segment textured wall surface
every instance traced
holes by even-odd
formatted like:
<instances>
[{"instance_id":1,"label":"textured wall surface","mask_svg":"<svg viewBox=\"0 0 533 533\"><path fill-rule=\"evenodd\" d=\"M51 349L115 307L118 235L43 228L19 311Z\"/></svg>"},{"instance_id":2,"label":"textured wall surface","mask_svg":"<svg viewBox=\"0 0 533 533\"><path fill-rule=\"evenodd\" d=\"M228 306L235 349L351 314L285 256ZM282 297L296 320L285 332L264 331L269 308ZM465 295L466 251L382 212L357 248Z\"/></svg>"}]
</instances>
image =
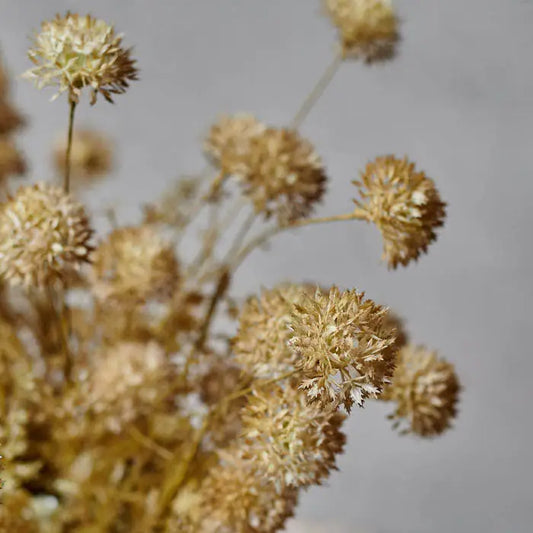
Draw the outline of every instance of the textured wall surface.
<instances>
[{"instance_id":1,"label":"textured wall surface","mask_svg":"<svg viewBox=\"0 0 533 533\"><path fill-rule=\"evenodd\" d=\"M256 253L243 268L238 292L242 295L284 279L303 279L364 289L370 297L392 306L405 318L414 340L438 349L456 364L465 387L457 429L430 443L394 435L385 419L386 406L371 405L354 413L349 422L349 446L327 488L315 488L304 496L299 516L306 524L293 531L313 531L317 523L331 524L326 530L347 533L446 533L450 532L527 533L533 521L531 439L533 358L531 353L533 180L531 170L533 2L522 0L397 0L404 38L398 59L382 68L347 63L302 129L326 160L332 182L322 214L350 209L351 181L369 158L384 153L407 154L435 180L449 206L447 223L437 243L418 264L390 273L379 261L381 243L374 228L361 224L314 228L281 237L268 254ZM139 217L138 202L156 196L172 176L203 169L200 140L217 113L246 110L275 125L287 122L332 55L336 34L320 13L319 0L111 0L0 0L0 42L7 65L17 74L26 68L27 37L42 19L71 8L114 21L135 49L143 79L115 104L82 105L78 123L106 129L117 141L119 167L113 179L89 195L93 207L117 200L122 221ZM21 140L31 162L31 180L51 178L49 151L52 137L65 126L67 110L64 98L53 103L26 82L16 82L16 100L32 120Z\"/></svg>"}]
</instances>

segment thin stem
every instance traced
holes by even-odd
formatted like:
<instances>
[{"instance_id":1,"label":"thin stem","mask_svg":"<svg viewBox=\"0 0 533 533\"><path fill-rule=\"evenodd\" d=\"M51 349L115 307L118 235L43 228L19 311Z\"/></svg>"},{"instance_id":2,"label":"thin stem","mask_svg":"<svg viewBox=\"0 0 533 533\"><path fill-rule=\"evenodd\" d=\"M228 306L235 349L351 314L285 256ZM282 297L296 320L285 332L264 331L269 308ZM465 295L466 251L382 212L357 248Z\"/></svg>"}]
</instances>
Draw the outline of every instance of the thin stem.
<instances>
[{"instance_id":1,"label":"thin stem","mask_svg":"<svg viewBox=\"0 0 533 533\"><path fill-rule=\"evenodd\" d=\"M238 251L242 245L244 240L251 229L255 220L256 220L257 215L254 209L251 212L244 221L241 227L237 233L224 259L223 263L228 263L231 259Z\"/></svg>"},{"instance_id":2,"label":"thin stem","mask_svg":"<svg viewBox=\"0 0 533 533\"><path fill-rule=\"evenodd\" d=\"M335 76L343 60L341 52L340 51L335 54L333 59L324 72L312 90L302 104L292 121L291 125L294 129L298 129L302 124L321 97Z\"/></svg>"},{"instance_id":3,"label":"thin stem","mask_svg":"<svg viewBox=\"0 0 533 533\"><path fill-rule=\"evenodd\" d=\"M314 224L318 224L342 221L355 220L365 220L364 214L359 209L352 212L339 215L306 219L302 219L285 226L275 226L267 229L258 235L246 244L236 256L234 261L231 264L231 269L233 273L255 249L267 243L270 238L284 231L298 228Z\"/></svg>"},{"instance_id":4,"label":"thin stem","mask_svg":"<svg viewBox=\"0 0 533 533\"><path fill-rule=\"evenodd\" d=\"M72 100L70 102L69 123L68 128L67 145L65 157L64 191L69 194L70 188L71 162L71 158L72 140L73 134L74 118L76 106L76 102Z\"/></svg>"}]
</instances>

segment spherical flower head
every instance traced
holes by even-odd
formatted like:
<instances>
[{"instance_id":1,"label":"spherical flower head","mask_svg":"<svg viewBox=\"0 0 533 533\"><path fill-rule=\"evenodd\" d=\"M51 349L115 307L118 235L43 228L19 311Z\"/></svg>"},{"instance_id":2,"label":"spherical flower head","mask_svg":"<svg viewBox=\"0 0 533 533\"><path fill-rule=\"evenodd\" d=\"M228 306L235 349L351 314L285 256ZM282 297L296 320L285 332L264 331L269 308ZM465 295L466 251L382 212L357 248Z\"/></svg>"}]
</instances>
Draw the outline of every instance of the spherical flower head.
<instances>
[{"instance_id":1,"label":"spherical flower head","mask_svg":"<svg viewBox=\"0 0 533 533\"><path fill-rule=\"evenodd\" d=\"M283 375L294 368L295 356L288 343L291 336L289 325L294 303L300 301L306 292L310 290L308 286L287 284L268 290L263 290L259 297L251 297L243 306L240 315L238 332L233 340L233 347L236 361L244 371L257 378L262 379Z\"/></svg>"},{"instance_id":2,"label":"spherical flower head","mask_svg":"<svg viewBox=\"0 0 533 533\"><path fill-rule=\"evenodd\" d=\"M305 393L290 385L285 387L275 385L270 387L257 389L242 412L245 445L242 446L243 456L252 462L257 471L271 480L281 491L283 487L303 487L321 483L336 466L336 455L342 452L345 441L345 436L340 429L346 415L331 409L324 409L316 403L310 404L307 400Z\"/></svg>"},{"instance_id":3,"label":"spherical flower head","mask_svg":"<svg viewBox=\"0 0 533 533\"><path fill-rule=\"evenodd\" d=\"M67 13L64 17L57 15L53 21L46 21L41 24L41 31L34 36L33 45L28 52L28 56L35 66L26 72L25 76L35 82L36 86L40 89L46 86L58 86L58 94L68 91L71 102L77 102L85 86L91 90L91 103L95 104L98 93L111 103L113 95L124 93L128 87L130 81L138 79L134 60L130 56L130 50L122 48L122 36L115 34L114 28L102 20L96 19L88 15L83 16Z\"/></svg>"},{"instance_id":4,"label":"spherical flower head","mask_svg":"<svg viewBox=\"0 0 533 533\"><path fill-rule=\"evenodd\" d=\"M15 196L2 205L0 209L0 276L10 283L34 287L42 287L57 281L65 280L87 262L92 248L90 244L92 233L86 213L82 205L75 201L60 188L43 183L32 186L21 187Z\"/></svg>"},{"instance_id":5,"label":"spherical flower head","mask_svg":"<svg viewBox=\"0 0 533 533\"><path fill-rule=\"evenodd\" d=\"M255 532L274 533L282 529L286 521L293 515L297 502L297 490L289 487L278 493L274 485L255 471L247 461L240 458L239 450L231 450L226 452L221 452L222 462L211 470L201 486L203 520L198 531L209 533L248 533Z\"/></svg>"},{"instance_id":6,"label":"spherical flower head","mask_svg":"<svg viewBox=\"0 0 533 533\"><path fill-rule=\"evenodd\" d=\"M154 405L159 401L164 390L164 381L169 372L170 367L163 349L155 342L144 343L124 341L96 354L89 376L85 384L86 390L84 398L85 406L89 408L91 412L105 417L107 428L117 432L126 424L140 414L149 414Z\"/></svg>"},{"instance_id":7,"label":"spherical flower head","mask_svg":"<svg viewBox=\"0 0 533 533\"><path fill-rule=\"evenodd\" d=\"M8 102L4 101L0 101L0 135L7 135L18 129L23 126L25 121L22 117Z\"/></svg>"},{"instance_id":8,"label":"spherical flower head","mask_svg":"<svg viewBox=\"0 0 533 533\"><path fill-rule=\"evenodd\" d=\"M84 184L89 183L109 173L112 168L112 160L113 156L111 143L102 132L90 130L76 130L73 136L71 150L71 157L70 161L71 169L71 175L74 185ZM56 170L59 175L63 175L65 171L65 156L67 145L66 139L63 134L55 144L53 154L53 160Z\"/></svg>"},{"instance_id":9,"label":"spherical flower head","mask_svg":"<svg viewBox=\"0 0 533 533\"><path fill-rule=\"evenodd\" d=\"M325 7L333 23L338 29L342 47L343 57L361 58L368 63L389 59L394 55L396 45L399 39L398 22L390 0L325 0Z\"/></svg>"},{"instance_id":10,"label":"spherical flower head","mask_svg":"<svg viewBox=\"0 0 533 533\"><path fill-rule=\"evenodd\" d=\"M354 403L362 406L366 398L377 397L392 377L396 357L395 334L383 324L388 310L368 299L364 300L364 294L351 290L342 292L334 286L327 294L319 290L311 297L307 296L300 304L295 304L290 323L292 334L290 344L296 355L296 367L302 374L301 388L307 391L308 398L312 401L318 401L324 406L333 406L343 405L348 411Z\"/></svg>"},{"instance_id":11,"label":"spherical flower head","mask_svg":"<svg viewBox=\"0 0 533 533\"><path fill-rule=\"evenodd\" d=\"M232 174L241 157L249 151L250 140L255 136L262 134L267 127L263 124L252 115L244 113L240 113L233 116L227 115L221 116L215 124L213 124L205 141L204 146L205 152L214 164L220 167L225 173Z\"/></svg>"},{"instance_id":12,"label":"spherical flower head","mask_svg":"<svg viewBox=\"0 0 533 533\"><path fill-rule=\"evenodd\" d=\"M422 346L407 345L399 351L397 367L394 373L392 383L384 390L382 400L396 402L396 408L391 417L395 422L395 427L400 428L403 434L412 433L424 437L431 437L439 435L449 428L457 413L458 396L460 391L460 384L454 369L453 365L438 357L438 355Z\"/></svg>"},{"instance_id":13,"label":"spherical flower head","mask_svg":"<svg viewBox=\"0 0 533 533\"><path fill-rule=\"evenodd\" d=\"M111 233L106 240L99 245L94 253L92 275L95 292L101 299L144 301L150 299L166 299L170 297L177 285L179 273L177 260L174 251L170 245L162 239L156 230L150 226L143 226L119 228Z\"/></svg>"},{"instance_id":14,"label":"spherical flower head","mask_svg":"<svg viewBox=\"0 0 533 533\"><path fill-rule=\"evenodd\" d=\"M400 264L405 266L412 260L417 260L421 254L427 252L428 246L437 238L436 229L444 225L446 203L442 201L433 181L422 172L416 170L414 163L388 155L368 163L359 181L353 181L358 188L361 199L355 200L356 210L361 217L376 224L383 237L383 258L388 264L389 268L395 268Z\"/></svg>"},{"instance_id":15,"label":"spherical flower head","mask_svg":"<svg viewBox=\"0 0 533 533\"><path fill-rule=\"evenodd\" d=\"M26 164L21 154L13 141L5 137L0 137L0 183L10 176L15 175L20 175L24 173L26 169Z\"/></svg>"}]
</instances>

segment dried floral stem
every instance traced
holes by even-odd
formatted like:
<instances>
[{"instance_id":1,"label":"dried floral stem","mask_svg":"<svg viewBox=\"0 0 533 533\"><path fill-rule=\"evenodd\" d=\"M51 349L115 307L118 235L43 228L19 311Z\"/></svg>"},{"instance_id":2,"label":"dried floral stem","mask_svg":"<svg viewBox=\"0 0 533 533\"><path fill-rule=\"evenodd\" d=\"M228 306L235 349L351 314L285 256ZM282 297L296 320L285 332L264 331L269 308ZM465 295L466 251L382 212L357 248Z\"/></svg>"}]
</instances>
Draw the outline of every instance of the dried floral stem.
<instances>
[{"instance_id":1,"label":"dried floral stem","mask_svg":"<svg viewBox=\"0 0 533 533\"><path fill-rule=\"evenodd\" d=\"M248 242L240 251L236 256L234 260L231 264L231 269L233 273L255 249L267 243L270 238L284 231L302 227L314 224L318 224L341 221L358 220L365 220L364 216L360 211L356 210L352 212L344 214L325 217L312 218L299 220L284 226L275 226L268 228Z\"/></svg>"},{"instance_id":2,"label":"dried floral stem","mask_svg":"<svg viewBox=\"0 0 533 533\"><path fill-rule=\"evenodd\" d=\"M343 58L341 51L339 50L327 67L312 90L302 104L300 108L294 117L291 123L291 128L298 129L302 124L321 97L337 73L341 64L342 64Z\"/></svg>"},{"instance_id":3,"label":"dried floral stem","mask_svg":"<svg viewBox=\"0 0 533 533\"><path fill-rule=\"evenodd\" d=\"M71 157L72 143L75 111L77 103L71 99L70 102L69 121L67 139L67 144L65 156L65 164L64 187L64 191L69 194L70 188L71 162Z\"/></svg>"},{"instance_id":4,"label":"dried floral stem","mask_svg":"<svg viewBox=\"0 0 533 533\"><path fill-rule=\"evenodd\" d=\"M161 446L145 435L134 426L129 427L129 433L132 438L148 449L152 450L159 455L162 459L166 460L170 460L173 456L171 452L165 448Z\"/></svg>"}]
</instances>

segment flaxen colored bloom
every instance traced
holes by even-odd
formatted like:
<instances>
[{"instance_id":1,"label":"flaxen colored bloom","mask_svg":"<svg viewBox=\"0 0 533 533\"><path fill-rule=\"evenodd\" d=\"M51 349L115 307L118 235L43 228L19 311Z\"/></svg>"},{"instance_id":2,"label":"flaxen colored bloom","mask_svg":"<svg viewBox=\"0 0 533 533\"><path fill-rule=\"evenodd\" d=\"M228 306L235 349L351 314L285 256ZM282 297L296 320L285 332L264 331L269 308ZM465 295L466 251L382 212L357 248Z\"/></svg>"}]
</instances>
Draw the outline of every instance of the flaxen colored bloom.
<instances>
[{"instance_id":1,"label":"flaxen colored bloom","mask_svg":"<svg viewBox=\"0 0 533 533\"><path fill-rule=\"evenodd\" d=\"M58 280L63 280L88 261L91 250L90 240L92 233L86 213L82 205L75 201L60 188L44 183L40 183L33 186L21 187L15 196L0 207L0 276L11 283L42 287Z\"/></svg>"},{"instance_id":2,"label":"flaxen colored bloom","mask_svg":"<svg viewBox=\"0 0 533 533\"><path fill-rule=\"evenodd\" d=\"M165 299L171 296L178 282L178 264L174 251L171 246L160 237L156 230L149 226L141 226L120 228L114 231L95 249L92 273L95 292L102 299L129 299L142 301L154 298L159 299Z\"/></svg>"},{"instance_id":3,"label":"flaxen colored bloom","mask_svg":"<svg viewBox=\"0 0 533 533\"><path fill-rule=\"evenodd\" d=\"M0 135L5 135L10 133L18 129L24 125L24 120L20 114L13 108L11 104L5 101L0 101Z\"/></svg>"},{"instance_id":4,"label":"flaxen colored bloom","mask_svg":"<svg viewBox=\"0 0 533 533\"><path fill-rule=\"evenodd\" d=\"M441 199L433 181L421 171L416 171L414 163L388 155L368 163L359 181L353 183L358 187L361 199L355 201L357 214L368 221L375 223L382 234L384 246L383 257L391 268L395 268L400 264L404 266L427 251L428 246L436 239L436 229L443 226L445 217L445 204Z\"/></svg>"},{"instance_id":5,"label":"flaxen colored bloom","mask_svg":"<svg viewBox=\"0 0 533 533\"><path fill-rule=\"evenodd\" d=\"M272 480L280 490L287 486L299 487L320 484L336 466L336 455L342 452L345 441L345 436L340 429L345 416L337 410L324 409L316 403L310 404L307 400L305 393L289 385L285 387L275 385L270 387L257 389L243 410L244 440L245 444L241 447L244 457L253 463L259 473Z\"/></svg>"},{"instance_id":6,"label":"flaxen colored bloom","mask_svg":"<svg viewBox=\"0 0 533 533\"><path fill-rule=\"evenodd\" d=\"M223 463L211 469L201 488L203 520L198 530L204 533L250 533L254 532L273 533L283 528L284 522L293 515L297 500L297 491L293 488L286 488L280 495L270 480L258 474L247 461L239 458L239 453L235 452L221 453Z\"/></svg>"},{"instance_id":7,"label":"flaxen colored bloom","mask_svg":"<svg viewBox=\"0 0 533 533\"><path fill-rule=\"evenodd\" d=\"M395 336L384 323L388 310L376 304L371 300L365 300L363 294L353 290L341 292L334 286L328 294L317 290L314 296L306 296L301 303L295 304L290 323L292 334L290 344L296 355L296 366L303 374L302 388L306 390L310 400L319 402L323 405L337 406L343 404L348 411L354 403L362 406L367 397L377 397L392 377L396 358Z\"/></svg>"},{"instance_id":8,"label":"flaxen colored bloom","mask_svg":"<svg viewBox=\"0 0 533 533\"><path fill-rule=\"evenodd\" d=\"M95 359L87 381L87 393L85 399L86 406L93 412L104 416L108 427L114 431L120 431L123 425L140 415L150 413L152 407L161 400L164 389L163 385L169 369L165 352L157 343L152 342L145 344L133 342L122 342L96 355Z\"/></svg>"},{"instance_id":9,"label":"flaxen colored bloom","mask_svg":"<svg viewBox=\"0 0 533 533\"><path fill-rule=\"evenodd\" d=\"M91 89L91 103L95 104L98 93L102 94L106 100L112 102L112 95L124 93L128 87L130 81L138 79L134 60L130 56L130 50L122 48L122 36L116 34L113 27L103 21L90 16L67 13L64 17L58 15L51 21L42 22L40 33L35 34L32 47L28 52L28 56L35 66L26 72L25 76L35 82L36 86L40 89L46 86L58 86L58 94L68 91L70 100L74 102L78 101L84 87Z\"/></svg>"},{"instance_id":10,"label":"flaxen colored bloom","mask_svg":"<svg viewBox=\"0 0 533 533\"><path fill-rule=\"evenodd\" d=\"M248 150L241 155L233 171L240 179L246 195L251 199L257 212L263 213L268 217L275 214L281 224L286 224L309 215L314 207L321 199L325 191L326 174L320 158L309 141L303 139L295 130L268 128L262 134L253 136L250 141Z\"/></svg>"},{"instance_id":11,"label":"flaxen colored bloom","mask_svg":"<svg viewBox=\"0 0 533 533\"><path fill-rule=\"evenodd\" d=\"M74 185L90 182L109 173L112 167L112 149L110 140L101 132L90 130L76 130L73 135L70 160L71 168L71 174ZM63 176L65 168L66 138L63 134L58 140L54 148L53 155L54 164L58 174Z\"/></svg>"},{"instance_id":12,"label":"flaxen colored bloom","mask_svg":"<svg viewBox=\"0 0 533 533\"><path fill-rule=\"evenodd\" d=\"M240 314L239 327L237 334L233 340L233 347L236 361L246 372L258 378L269 378L284 374L294 368L295 355L288 344L291 334L289 327L290 319L294 304L302 299L304 294L310 290L308 286L287 284L268 290L263 290L260 297L251 297L244 305Z\"/></svg>"},{"instance_id":13,"label":"flaxen colored bloom","mask_svg":"<svg viewBox=\"0 0 533 533\"><path fill-rule=\"evenodd\" d=\"M457 413L457 405L460 386L456 373L452 364L438 358L438 355L422 346L407 345L398 352L398 361L392 382L385 390L381 399L396 402L396 408L391 417L395 422L395 427L401 428L402 433L412 433L425 437L431 437L439 435L449 428Z\"/></svg>"},{"instance_id":14,"label":"flaxen colored bloom","mask_svg":"<svg viewBox=\"0 0 533 533\"><path fill-rule=\"evenodd\" d=\"M26 169L26 164L21 154L18 150L13 141L5 137L0 137L0 182L4 181L7 177L14 175L20 175L24 173Z\"/></svg>"},{"instance_id":15,"label":"flaxen colored bloom","mask_svg":"<svg viewBox=\"0 0 533 533\"><path fill-rule=\"evenodd\" d=\"M361 58L368 63L391 58L394 54L396 44L399 39L398 26L398 20L395 14L390 0L325 0L325 7L333 23L338 29L342 47L343 57L350 57Z\"/></svg>"},{"instance_id":16,"label":"flaxen colored bloom","mask_svg":"<svg viewBox=\"0 0 533 533\"><path fill-rule=\"evenodd\" d=\"M266 130L266 126L259 121L252 115L244 113L240 113L233 116L225 115L221 116L216 123L212 125L204 144L204 149L209 158L225 172L231 175L239 163L241 157L249 151L250 147L250 141L253 137L261 134Z\"/></svg>"}]
</instances>

